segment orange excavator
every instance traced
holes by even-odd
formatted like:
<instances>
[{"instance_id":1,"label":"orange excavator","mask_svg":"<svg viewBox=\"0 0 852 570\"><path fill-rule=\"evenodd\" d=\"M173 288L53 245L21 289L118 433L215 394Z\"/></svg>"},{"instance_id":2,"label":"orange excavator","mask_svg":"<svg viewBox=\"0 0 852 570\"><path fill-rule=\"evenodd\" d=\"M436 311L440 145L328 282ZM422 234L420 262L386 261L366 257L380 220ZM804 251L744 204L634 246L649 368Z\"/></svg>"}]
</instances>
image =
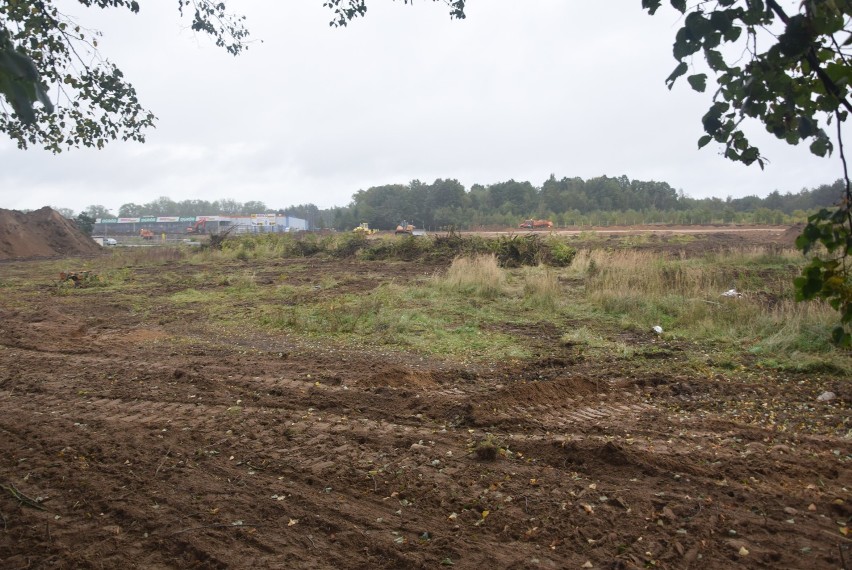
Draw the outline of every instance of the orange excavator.
<instances>
[{"instance_id":1,"label":"orange excavator","mask_svg":"<svg viewBox=\"0 0 852 570\"><path fill-rule=\"evenodd\" d=\"M144 240L149 241L154 239L154 234L151 230L142 228L144 229L140 229L140 237Z\"/></svg>"},{"instance_id":2,"label":"orange excavator","mask_svg":"<svg viewBox=\"0 0 852 570\"><path fill-rule=\"evenodd\" d=\"M202 234L206 232L206 219L203 219L196 222L191 226L186 229L186 234Z\"/></svg>"}]
</instances>

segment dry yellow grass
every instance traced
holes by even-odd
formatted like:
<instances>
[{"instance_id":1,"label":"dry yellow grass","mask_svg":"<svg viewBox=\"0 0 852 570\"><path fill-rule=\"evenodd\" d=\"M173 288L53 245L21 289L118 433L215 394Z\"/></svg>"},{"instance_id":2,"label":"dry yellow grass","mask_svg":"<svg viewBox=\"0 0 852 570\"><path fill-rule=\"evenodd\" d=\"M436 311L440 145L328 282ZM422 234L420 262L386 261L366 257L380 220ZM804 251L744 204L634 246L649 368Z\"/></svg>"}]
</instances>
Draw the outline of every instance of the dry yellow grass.
<instances>
[{"instance_id":1,"label":"dry yellow grass","mask_svg":"<svg viewBox=\"0 0 852 570\"><path fill-rule=\"evenodd\" d=\"M462 257L456 258L448 269L445 275L438 277L439 281L442 286L487 298L493 298L503 293L505 289L506 278L503 270L499 266L495 255L484 255L473 257Z\"/></svg>"},{"instance_id":2,"label":"dry yellow grass","mask_svg":"<svg viewBox=\"0 0 852 570\"><path fill-rule=\"evenodd\" d=\"M538 267L531 270L527 271L523 277L523 289L525 301L531 305L541 308L554 308L558 306L561 300L562 292L558 279L557 273L553 270L545 267Z\"/></svg>"},{"instance_id":3,"label":"dry yellow grass","mask_svg":"<svg viewBox=\"0 0 852 570\"><path fill-rule=\"evenodd\" d=\"M751 248L730 252L709 254L701 258L666 257L656 253L637 251L580 250L568 272L583 279L586 300L608 313L621 316L623 323L643 327L659 325L675 334L748 343L761 338L760 345L768 350L812 350L809 339L825 338L837 316L830 306L821 302L797 303L793 300L792 280L802 260L801 255L793 250L781 251L765 248ZM723 297L721 293L735 288L743 296Z\"/></svg>"}]
</instances>

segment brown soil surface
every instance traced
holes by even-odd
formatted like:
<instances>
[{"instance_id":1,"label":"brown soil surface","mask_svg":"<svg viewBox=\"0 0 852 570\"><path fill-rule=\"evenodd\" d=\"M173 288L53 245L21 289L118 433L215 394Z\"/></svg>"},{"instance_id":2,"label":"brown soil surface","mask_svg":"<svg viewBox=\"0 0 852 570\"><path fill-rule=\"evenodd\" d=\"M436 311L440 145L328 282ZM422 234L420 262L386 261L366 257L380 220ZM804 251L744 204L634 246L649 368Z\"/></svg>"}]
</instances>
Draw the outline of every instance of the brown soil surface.
<instances>
[{"instance_id":1,"label":"brown soil surface","mask_svg":"<svg viewBox=\"0 0 852 570\"><path fill-rule=\"evenodd\" d=\"M70 221L49 207L45 207L36 211L25 213L12 210L0 209L0 260L37 257L48 257L95 254L101 251L101 247L83 233Z\"/></svg>"},{"instance_id":2,"label":"brown soil surface","mask_svg":"<svg viewBox=\"0 0 852 570\"><path fill-rule=\"evenodd\" d=\"M37 281L26 303L0 296L0 556L2 568L440 568L760 568L838 569L852 561L851 541L840 532L851 516L850 384L812 375L784 375L758 370L727 376L678 365L682 348L639 334L627 339L639 355L671 362L669 374L646 373L623 359L594 360L558 343L551 325L539 331L543 354L537 361L463 365L371 347L356 350L194 321L191 314L140 314L135 297L105 292L100 295L50 295L51 272L31 262L5 265L5 278ZM360 268L374 283L432 271L431 267L304 261L286 269L293 280L340 279ZM157 274L128 267L156 307ZM833 402L816 401L824 389L838 394ZM186 279L202 268L186 265Z\"/></svg>"}]
</instances>

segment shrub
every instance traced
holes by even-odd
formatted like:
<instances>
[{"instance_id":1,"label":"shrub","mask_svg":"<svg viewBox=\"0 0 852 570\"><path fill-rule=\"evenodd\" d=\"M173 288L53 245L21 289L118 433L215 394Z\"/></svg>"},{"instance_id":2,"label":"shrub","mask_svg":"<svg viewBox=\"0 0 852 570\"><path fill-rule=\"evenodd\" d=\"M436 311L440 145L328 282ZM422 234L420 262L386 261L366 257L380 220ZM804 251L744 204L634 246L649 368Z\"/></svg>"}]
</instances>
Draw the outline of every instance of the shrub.
<instances>
[{"instance_id":1,"label":"shrub","mask_svg":"<svg viewBox=\"0 0 852 570\"><path fill-rule=\"evenodd\" d=\"M342 258L354 257L359 251L367 246L367 237L362 233L353 232L340 235L334 242L330 253L335 257Z\"/></svg>"},{"instance_id":2,"label":"shrub","mask_svg":"<svg viewBox=\"0 0 852 570\"><path fill-rule=\"evenodd\" d=\"M552 237L548 242L549 248L549 255L546 264L556 267L566 267L570 265L574 259L577 253L576 249L567 245L565 242Z\"/></svg>"}]
</instances>

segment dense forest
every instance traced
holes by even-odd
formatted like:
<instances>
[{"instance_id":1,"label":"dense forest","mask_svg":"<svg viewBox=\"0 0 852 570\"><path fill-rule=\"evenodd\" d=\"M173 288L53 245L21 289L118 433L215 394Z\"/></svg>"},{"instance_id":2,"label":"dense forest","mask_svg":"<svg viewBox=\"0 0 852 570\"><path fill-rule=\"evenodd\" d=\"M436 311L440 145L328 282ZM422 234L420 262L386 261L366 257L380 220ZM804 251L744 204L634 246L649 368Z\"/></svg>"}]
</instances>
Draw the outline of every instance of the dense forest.
<instances>
[{"instance_id":1,"label":"dense forest","mask_svg":"<svg viewBox=\"0 0 852 570\"><path fill-rule=\"evenodd\" d=\"M721 198L694 199L674 189L666 182L631 180L627 177L567 178L557 179L553 175L538 188L528 182L506 181L486 186L473 185L468 192L457 180L437 180L430 185L414 180L406 185L379 186L357 192L348 206L321 212L326 226L344 229L365 221L378 228L392 228L403 218L425 229L495 227L513 227L526 218L546 218L561 226L660 223L787 223L805 220L809 212L835 204L842 193L842 181L794 193L771 192L767 197Z\"/></svg>"},{"instance_id":2,"label":"dense forest","mask_svg":"<svg viewBox=\"0 0 852 570\"><path fill-rule=\"evenodd\" d=\"M515 227L526 218L550 219L557 226L612 225L659 223L695 224L722 223L744 223L773 224L804 222L809 214L821 208L835 205L844 190L842 181L783 195L775 190L764 198L752 195L741 198L692 198L664 182L632 180L626 177L566 178L558 179L552 174L539 188L529 182L512 180L486 185L475 184L468 190L455 179L438 179L430 184L415 180L408 183L377 186L356 192L347 206L322 210L311 203L280 208L255 201L242 203L229 199L213 201L197 200L174 201L164 196L145 204L123 204L116 215L122 217L181 215L202 215L277 212L305 219L315 228L351 229L363 221L378 229L392 229L403 220L428 230L498 227ZM110 217L114 215L102 206L91 206L83 212L95 217Z\"/></svg>"}]
</instances>

